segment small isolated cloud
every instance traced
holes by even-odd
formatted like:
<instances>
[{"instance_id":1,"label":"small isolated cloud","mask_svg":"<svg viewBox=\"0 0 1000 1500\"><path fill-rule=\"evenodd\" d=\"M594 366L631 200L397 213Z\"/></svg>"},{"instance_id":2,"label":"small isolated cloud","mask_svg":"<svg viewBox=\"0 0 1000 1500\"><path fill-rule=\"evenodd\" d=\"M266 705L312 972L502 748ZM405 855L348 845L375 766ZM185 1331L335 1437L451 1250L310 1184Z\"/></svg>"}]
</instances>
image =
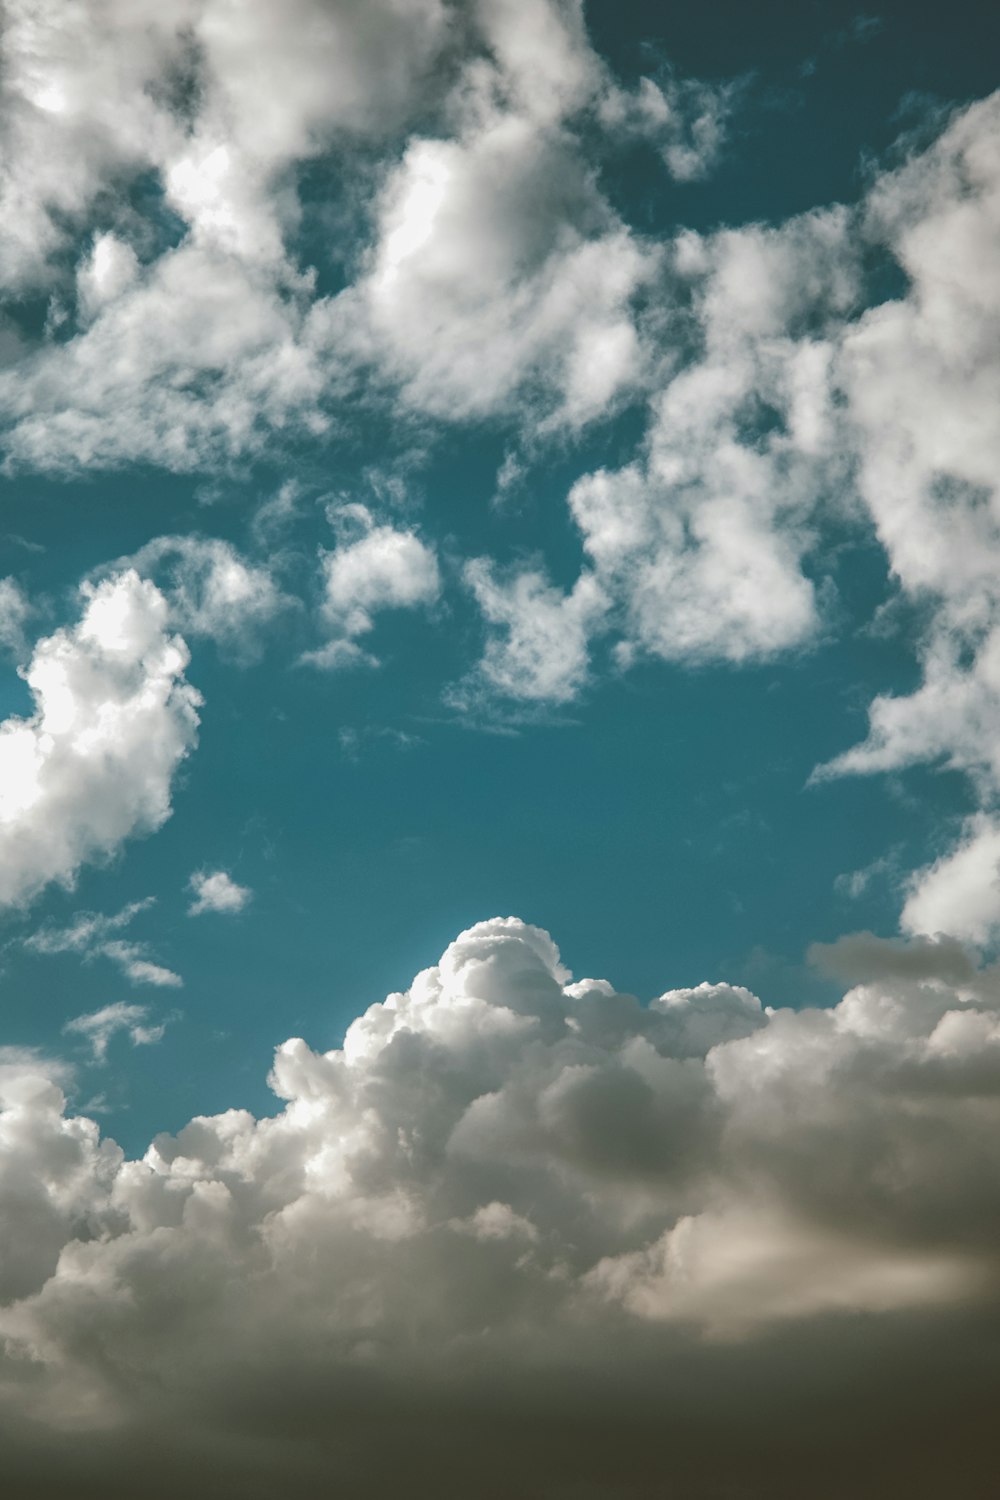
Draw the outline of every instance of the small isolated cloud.
<instances>
[{"instance_id":1,"label":"small isolated cloud","mask_svg":"<svg viewBox=\"0 0 1000 1500\"><path fill-rule=\"evenodd\" d=\"M239 885L223 870L211 872L202 870L194 873L190 878L189 887L195 898L188 909L188 915L195 916L210 912L231 914L241 912L252 898L252 891L247 887Z\"/></svg>"},{"instance_id":2,"label":"small isolated cloud","mask_svg":"<svg viewBox=\"0 0 1000 1500\"><path fill-rule=\"evenodd\" d=\"M133 1046L153 1045L162 1040L168 1021L150 1024L148 1007L124 1002L116 1002L91 1013L79 1016L66 1023L63 1029L65 1033L83 1038L91 1048L93 1060L101 1064L105 1061L110 1040L118 1033L126 1033Z\"/></svg>"},{"instance_id":3,"label":"small isolated cloud","mask_svg":"<svg viewBox=\"0 0 1000 1500\"><path fill-rule=\"evenodd\" d=\"M481 611L489 631L483 657L471 676L449 694L455 704L497 694L521 700L559 704L572 700L581 690L588 675L590 637L600 629L609 603L594 575L585 572L567 595L553 586L539 570L526 570L501 580L487 559L474 559L466 565L465 580Z\"/></svg>"},{"instance_id":4,"label":"small isolated cloud","mask_svg":"<svg viewBox=\"0 0 1000 1500\"><path fill-rule=\"evenodd\" d=\"M660 154L671 176L680 183L704 179L718 163L726 142L729 119L742 90L740 83L713 84L694 79L682 78L665 69L659 78L643 77L633 91L609 85L599 101L598 115L604 127L614 134L647 140Z\"/></svg>"},{"instance_id":5,"label":"small isolated cloud","mask_svg":"<svg viewBox=\"0 0 1000 1500\"><path fill-rule=\"evenodd\" d=\"M324 596L321 608L323 622L331 637L325 645L302 656L303 662L329 669L360 664L376 665L378 660L358 645L358 639L374 630L375 616L381 612L433 606L440 594L441 578L435 551L412 531L378 523L366 506L349 503L331 511L331 520L339 534L337 548L322 554Z\"/></svg>"}]
</instances>

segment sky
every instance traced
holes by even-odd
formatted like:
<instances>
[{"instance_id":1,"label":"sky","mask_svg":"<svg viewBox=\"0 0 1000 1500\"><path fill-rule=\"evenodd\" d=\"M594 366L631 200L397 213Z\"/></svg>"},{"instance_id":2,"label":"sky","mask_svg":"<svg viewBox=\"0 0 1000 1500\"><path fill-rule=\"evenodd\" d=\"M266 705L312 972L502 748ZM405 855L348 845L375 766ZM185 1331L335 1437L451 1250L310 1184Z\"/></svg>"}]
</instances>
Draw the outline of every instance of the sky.
<instances>
[{"instance_id":1,"label":"sky","mask_svg":"<svg viewBox=\"0 0 1000 1500\"><path fill-rule=\"evenodd\" d=\"M988 1496L1000 1318L1000 457L1000 16L984 4L603 0L10 0L0 27L0 1425L12 1495L277 1499L293 1490L532 1497Z\"/></svg>"}]
</instances>

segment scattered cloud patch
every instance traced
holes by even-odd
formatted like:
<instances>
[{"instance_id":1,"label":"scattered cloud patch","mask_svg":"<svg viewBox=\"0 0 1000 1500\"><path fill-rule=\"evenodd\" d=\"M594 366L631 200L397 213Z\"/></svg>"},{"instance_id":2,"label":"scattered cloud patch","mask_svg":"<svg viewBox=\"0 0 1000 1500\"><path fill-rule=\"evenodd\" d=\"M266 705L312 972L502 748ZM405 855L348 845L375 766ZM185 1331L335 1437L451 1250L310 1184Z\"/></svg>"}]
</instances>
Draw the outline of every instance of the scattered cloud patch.
<instances>
[{"instance_id":1,"label":"scattered cloud patch","mask_svg":"<svg viewBox=\"0 0 1000 1500\"><path fill-rule=\"evenodd\" d=\"M112 1038L119 1033L126 1033L133 1046L153 1045L162 1040L168 1022L150 1024L148 1007L124 1002L116 1002L89 1014L79 1016L66 1023L64 1033L82 1037L91 1049L94 1062L103 1063L107 1060L107 1051Z\"/></svg>"},{"instance_id":2,"label":"scattered cloud patch","mask_svg":"<svg viewBox=\"0 0 1000 1500\"><path fill-rule=\"evenodd\" d=\"M202 870L194 873L190 878L189 887L195 898L188 909L188 915L195 916L211 912L234 914L243 910L253 897L249 887L238 885L225 870L209 871Z\"/></svg>"},{"instance_id":3,"label":"scattered cloud patch","mask_svg":"<svg viewBox=\"0 0 1000 1500\"><path fill-rule=\"evenodd\" d=\"M538 570L524 570L501 580L487 559L474 559L465 566L465 579L490 630L484 655L471 676L451 690L450 698L455 704L494 694L531 702L566 703L578 695L587 680L589 665L589 644L608 608L608 600L592 574L583 574L568 595L557 590Z\"/></svg>"},{"instance_id":4,"label":"scattered cloud patch","mask_svg":"<svg viewBox=\"0 0 1000 1500\"><path fill-rule=\"evenodd\" d=\"M153 577L169 600L172 620L186 636L203 636L216 640L238 656L248 657L258 649L261 631L293 601L283 595L267 567L249 562L227 541L190 535L156 537L126 561L142 575Z\"/></svg>"},{"instance_id":5,"label":"scattered cloud patch","mask_svg":"<svg viewBox=\"0 0 1000 1500\"><path fill-rule=\"evenodd\" d=\"M179 975L154 961L147 944L123 940L116 935L131 924L135 917L155 904L155 898L150 897L129 904L116 914L109 916L88 912L78 913L67 928L47 926L28 937L23 944L27 950L40 954L77 953L87 962L103 956L117 964L133 983L161 986L179 987L183 982Z\"/></svg>"},{"instance_id":6,"label":"scattered cloud patch","mask_svg":"<svg viewBox=\"0 0 1000 1500\"><path fill-rule=\"evenodd\" d=\"M322 668L334 668L362 663L377 665L377 659L362 649L357 640L373 631L377 614L387 610L426 608L436 603L441 591L441 576L435 551L412 531L377 523L369 510L361 504L347 504L334 509L330 516L339 533L338 546L322 555L323 588L322 619L331 636L326 644L304 655L303 661Z\"/></svg>"}]
</instances>

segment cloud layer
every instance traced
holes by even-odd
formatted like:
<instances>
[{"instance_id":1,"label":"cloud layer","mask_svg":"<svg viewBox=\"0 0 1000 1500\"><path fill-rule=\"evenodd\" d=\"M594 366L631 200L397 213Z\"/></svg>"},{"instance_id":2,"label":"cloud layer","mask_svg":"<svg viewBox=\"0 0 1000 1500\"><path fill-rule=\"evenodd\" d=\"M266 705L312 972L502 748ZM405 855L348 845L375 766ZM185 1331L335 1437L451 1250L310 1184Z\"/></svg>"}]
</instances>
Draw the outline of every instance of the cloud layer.
<instances>
[{"instance_id":1,"label":"cloud layer","mask_svg":"<svg viewBox=\"0 0 1000 1500\"><path fill-rule=\"evenodd\" d=\"M459 936L436 965L352 1023L339 1050L321 1055L295 1039L278 1048L271 1082L284 1107L271 1119L233 1110L156 1139L143 1161L130 1162L87 1121L65 1113L61 1090L27 1062L4 1078L2 1177L6 1242L0 1420L27 1422L57 1470L60 1450L76 1447L112 1496L128 1492L108 1469L138 1442L172 1445L174 1476L209 1462L226 1496L247 1482L230 1439L253 1429L259 1470L246 1494L277 1496L292 1474L386 1496L404 1483L456 1482L472 1457L454 1431L488 1410L493 1433L479 1450L503 1455L496 1482L522 1480L527 1494L605 1493L608 1426L634 1432L635 1453L619 1455L624 1492L653 1493L674 1482L706 1496L727 1474L727 1460L701 1455L698 1481L684 1481L692 1444L652 1442L652 1433L714 1430L714 1450L744 1458L744 1493L842 1493L813 1485L781 1431L749 1443L746 1423L780 1409L811 1426L810 1451L829 1443L856 1457L866 1433L843 1434L844 1413L856 1414L876 1358L884 1425L922 1411L921 1379L944 1401L937 1450L916 1432L909 1452L930 1458L911 1494L934 1494L935 1469L983 1409L975 1399L956 1428L947 1425L970 1380L934 1386L941 1364L990 1359L979 1330L994 1326L998 1295L996 1115L1000 1069L1000 985L994 972L878 953L878 978L855 986L833 1010L765 1011L749 991L721 983L667 992L645 1008L603 980L571 981L548 934L511 918L486 921ZM570 1424L572 1452L546 1441ZM884 1454L870 1471L885 1486ZM905 1448L890 1461L909 1473ZM357 1433L379 1431L374 1450Z\"/></svg>"}]
</instances>

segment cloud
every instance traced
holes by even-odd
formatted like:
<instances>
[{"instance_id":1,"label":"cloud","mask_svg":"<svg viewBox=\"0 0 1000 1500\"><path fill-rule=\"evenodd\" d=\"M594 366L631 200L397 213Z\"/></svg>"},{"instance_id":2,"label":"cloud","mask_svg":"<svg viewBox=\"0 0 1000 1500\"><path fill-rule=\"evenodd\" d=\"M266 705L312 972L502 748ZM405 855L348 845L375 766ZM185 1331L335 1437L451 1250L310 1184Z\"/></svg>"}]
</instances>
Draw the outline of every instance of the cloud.
<instances>
[{"instance_id":1,"label":"cloud","mask_svg":"<svg viewBox=\"0 0 1000 1500\"><path fill-rule=\"evenodd\" d=\"M31 613L31 606L22 589L12 577L0 578L0 649L17 658L22 658L27 652L25 625Z\"/></svg>"},{"instance_id":2,"label":"cloud","mask_svg":"<svg viewBox=\"0 0 1000 1500\"><path fill-rule=\"evenodd\" d=\"M152 1045L162 1040L167 1022L148 1025L149 1007L117 1001L89 1014L82 1015L67 1022L63 1029L66 1034L82 1036L91 1048L94 1062L105 1063L109 1042L118 1032L126 1032L133 1046Z\"/></svg>"},{"instance_id":3,"label":"cloud","mask_svg":"<svg viewBox=\"0 0 1000 1500\"><path fill-rule=\"evenodd\" d=\"M542 412L575 426L594 418L635 381L641 363L630 305L653 261L598 192L571 125L613 86L587 39L579 6L538 0L467 7L461 18L443 0L295 1L278 18L263 0L235 9L223 0L170 0L153 14L113 0L99 15L19 2L5 15L0 124L7 146L0 181L0 284L15 296L47 296L49 338L15 340L15 366L0 375L9 464L69 471L141 461L185 471L256 453L281 430L323 432L338 397L372 380L423 412L476 415L538 398ZM326 269L331 257L302 232L310 210L296 188L310 162L334 149L347 166L348 201L375 188L375 201L353 222L340 204L345 252L357 266L372 219L376 235L358 277L340 296L318 295L314 258ZM712 148L713 108L706 102L691 125L667 149L687 151L695 167ZM372 182L372 149L384 155Z\"/></svg>"},{"instance_id":4,"label":"cloud","mask_svg":"<svg viewBox=\"0 0 1000 1500\"><path fill-rule=\"evenodd\" d=\"M374 630L374 615L384 610L427 607L436 602L442 588L436 553L413 532L378 523L365 506L351 503L335 510L330 516L341 535L337 548L322 555L324 594L322 606L323 622L333 638L324 646L306 654L302 660L323 668L378 661L357 645L357 639Z\"/></svg>"},{"instance_id":5,"label":"cloud","mask_svg":"<svg viewBox=\"0 0 1000 1500\"><path fill-rule=\"evenodd\" d=\"M491 630L482 660L468 680L451 691L457 704L486 692L529 701L563 703L577 696L588 676L589 642L607 609L607 600L593 575L583 574L568 595L551 586L542 573L526 569L501 582L487 559L474 559L465 566L465 578Z\"/></svg>"},{"instance_id":6,"label":"cloud","mask_svg":"<svg viewBox=\"0 0 1000 1500\"><path fill-rule=\"evenodd\" d=\"M195 898L188 910L189 916L197 916L207 912L236 913L244 909L253 896L249 888L238 884L223 870L211 872L202 870L194 873L190 878L189 886Z\"/></svg>"},{"instance_id":7,"label":"cloud","mask_svg":"<svg viewBox=\"0 0 1000 1500\"><path fill-rule=\"evenodd\" d=\"M680 78L667 69L658 79L643 77L632 92L610 84L599 99L598 114L604 126L614 134L647 140L658 149L670 174L679 182L696 181L708 176L717 163L726 142L728 120L740 91L738 84L710 84L699 80Z\"/></svg>"},{"instance_id":8,"label":"cloud","mask_svg":"<svg viewBox=\"0 0 1000 1500\"><path fill-rule=\"evenodd\" d=\"M641 356L630 304L652 272L656 257L641 247L597 192L591 175L568 139L550 125L510 111L489 109L456 140L414 140L384 189L378 209L377 235L365 277L329 308L330 336L399 385L404 403L443 418L472 418L511 408L522 393L538 400L540 414L576 426L598 416L639 377Z\"/></svg>"},{"instance_id":9,"label":"cloud","mask_svg":"<svg viewBox=\"0 0 1000 1500\"><path fill-rule=\"evenodd\" d=\"M204 636L215 640L244 657L256 648L261 630L292 601L282 594L267 567L247 561L228 541L189 534L154 538L126 561L144 576L154 575L170 602L172 620L188 636Z\"/></svg>"},{"instance_id":10,"label":"cloud","mask_svg":"<svg viewBox=\"0 0 1000 1500\"><path fill-rule=\"evenodd\" d=\"M23 945L30 951L41 954L77 953L87 962L97 957L105 957L118 964L128 978L137 983L176 987L182 984L180 976L152 960L148 945L120 939L115 935L130 925L136 915L150 908L155 902L155 898L149 897L129 904L112 917L90 912L78 913L67 928L44 927L26 939Z\"/></svg>"},{"instance_id":11,"label":"cloud","mask_svg":"<svg viewBox=\"0 0 1000 1500\"><path fill-rule=\"evenodd\" d=\"M918 1393L940 1368L976 1370L994 1325L998 1292L995 1098L1000 1077L1000 993L989 971L885 970L857 985L832 1010L766 1011L747 990L720 983L669 991L645 1007L600 979L572 981L546 933L508 917L469 928L407 990L371 1007L348 1028L342 1048L323 1054L294 1039L277 1049L271 1083L285 1107L260 1120L241 1110L193 1120L175 1136L159 1136L142 1161L126 1163L90 1122L66 1115L58 1089L26 1069L7 1082L0 1175L38 1207L1 1218L16 1247L0 1327L8 1345L0 1407L18 1419L38 1474L62 1442L71 1484L92 1463L111 1477L123 1440L155 1445L169 1432L174 1464L212 1467L224 1494L239 1493L241 1434L253 1433L261 1496L287 1485L287 1433L305 1472L346 1483L360 1457L346 1432L377 1420L385 1468L359 1460L372 1496L463 1471L452 1437L467 1409L487 1412L510 1474L532 1464L537 1426L571 1420L586 1456L592 1415L606 1440L628 1431L642 1447L645 1482L670 1479L678 1450L663 1441L664 1421L713 1431L715 1449L743 1451L746 1410L793 1412L810 1427L810 1455L863 1410L873 1348L879 1352L880 1426L923 1410ZM747 1494L773 1494L777 1451L792 1494L805 1473L780 1432L743 1474ZM100 1052L111 1034L146 1027L141 1008L116 1006L72 1024ZM544 1494L576 1472L564 1444L544 1456ZM403 1443L419 1391L427 1449ZM585 1460L580 1494L608 1493ZM662 1401L662 1391L686 1391L680 1414ZM707 1485L716 1471L702 1451L696 1471ZM947 1404L935 1440L952 1443Z\"/></svg>"},{"instance_id":12,"label":"cloud","mask_svg":"<svg viewBox=\"0 0 1000 1500\"><path fill-rule=\"evenodd\" d=\"M153 586L128 570L95 586L83 585L84 610L79 622L39 641L23 674L36 704L31 717L10 717L0 725L0 904L22 904L52 880L71 885L79 865L109 857L129 837L157 829L169 816L172 775L197 741L199 694L183 679L189 656L181 638L167 632L167 602Z\"/></svg>"},{"instance_id":13,"label":"cloud","mask_svg":"<svg viewBox=\"0 0 1000 1500\"><path fill-rule=\"evenodd\" d=\"M665 369L664 387L652 400L644 455L615 471L599 470L574 482L568 503L599 582L622 615L619 658L626 663L638 652L679 660L753 661L805 645L816 637L820 622L816 589L803 564L817 540L816 519L824 498L837 497L846 467L829 376L839 328L859 295L858 255L849 214L837 209L800 216L774 229L749 226L704 237L684 232L675 243L673 276L693 305L687 338Z\"/></svg>"},{"instance_id":14,"label":"cloud","mask_svg":"<svg viewBox=\"0 0 1000 1500\"><path fill-rule=\"evenodd\" d=\"M979 813L968 820L957 847L911 877L910 888L901 916L901 925L905 932L920 934L947 934L961 941L983 944L995 937L1000 929L1000 827L995 818Z\"/></svg>"}]
</instances>

